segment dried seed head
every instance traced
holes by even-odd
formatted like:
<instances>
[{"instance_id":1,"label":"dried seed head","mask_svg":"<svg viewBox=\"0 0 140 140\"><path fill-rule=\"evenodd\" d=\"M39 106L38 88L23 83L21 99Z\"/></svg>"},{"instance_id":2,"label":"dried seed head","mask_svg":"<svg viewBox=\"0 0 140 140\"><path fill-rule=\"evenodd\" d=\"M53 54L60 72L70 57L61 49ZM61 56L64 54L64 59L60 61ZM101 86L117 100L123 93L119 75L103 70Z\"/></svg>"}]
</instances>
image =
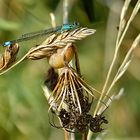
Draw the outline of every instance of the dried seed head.
<instances>
[{"instance_id":1,"label":"dried seed head","mask_svg":"<svg viewBox=\"0 0 140 140\"><path fill-rule=\"evenodd\" d=\"M100 132L101 132L105 129L101 128L101 126L103 123L105 124L108 124L108 122L105 117L106 116L102 116L102 113L101 115L97 115L90 120L90 130L95 133Z\"/></svg>"},{"instance_id":2,"label":"dried seed head","mask_svg":"<svg viewBox=\"0 0 140 140\"><path fill-rule=\"evenodd\" d=\"M80 115L82 112L82 110L85 111L89 111L89 109L88 108L82 109L83 108L80 106L85 105L87 108L88 103L86 103L86 97L84 96L90 97L89 99L93 98L97 98L96 97L89 85L85 83L81 77L77 74L75 70L69 67L64 67L66 68L63 68L62 72L59 77L57 84L53 91L53 92L50 97L50 98L52 97L55 99L51 102L50 107L51 108L53 103L55 103L59 105L58 110L59 112L62 107L62 104L65 103L69 105L69 107L72 101L72 104L75 104L71 107L74 108ZM84 100L83 99L84 97ZM84 105L83 103L84 102ZM89 107L90 109L90 106Z\"/></svg>"},{"instance_id":3,"label":"dried seed head","mask_svg":"<svg viewBox=\"0 0 140 140\"><path fill-rule=\"evenodd\" d=\"M48 102L50 105L50 109L54 107L52 106L55 104L57 104L57 108L55 108L57 113L57 115L59 111L59 115L58 116L61 121L62 126L58 127L60 128L64 127L67 131L72 132L79 131L77 132L83 133L87 132L89 129L95 133L100 132L104 129L100 126L104 123L108 123L104 116L102 116L103 113L94 117L93 118L91 114L90 116L90 111L93 100L91 100L95 98L94 92L93 92L91 87L83 81L83 80L77 73L73 68L69 67L64 67L61 72L58 80L56 85L53 90L53 91L48 100ZM52 123L55 124L52 126L56 127L56 124Z\"/></svg>"},{"instance_id":4,"label":"dried seed head","mask_svg":"<svg viewBox=\"0 0 140 140\"><path fill-rule=\"evenodd\" d=\"M102 124L108 124L108 122L105 117L106 116L102 116L102 114L98 115L97 115L94 117L86 112L82 112L82 114L79 114L73 110L66 111L66 110L62 108L59 113L59 117L61 121L63 128L64 128L68 131L76 132L77 131L81 133L85 133L86 132L90 129L91 131L95 133L101 132L105 129L102 128Z\"/></svg>"},{"instance_id":5,"label":"dried seed head","mask_svg":"<svg viewBox=\"0 0 140 140\"><path fill-rule=\"evenodd\" d=\"M19 48L18 44L16 43L14 44L13 44L7 47L6 48L4 53L0 59L0 70L2 70L9 67L14 61L15 63L16 58Z\"/></svg>"},{"instance_id":6,"label":"dried seed head","mask_svg":"<svg viewBox=\"0 0 140 140\"><path fill-rule=\"evenodd\" d=\"M28 53L27 58L32 60L36 60L44 58L49 57L53 54L56 53L57 49L55 46L53 48L45 47L43 46L45 45L40 45L36 47L30 49Z\"/></svg>"},{"instance_id":7,"label":"dried seed head","mask_svg":"<svg viewBox=\"0 0 140 140\"><path fill-rule=\"evenodd\" d=\"M85 38L90 35L94 34L94 33L97 31L93 29L89 29L85 27L86 28L78 28L74 30L62 33L63 34L59 34L52 39L54 40L50 43L46 45L49 46L66 46L68 42L69 43L72 43L78 40L81 40Z\"/></svg>"},{"instance_id":8,"label":"dried seed head","mask_svg":"<svg viewBox=\"0 0 140 140\"><path fill-rule=\"evenodd\" d=\"M68 47L66 46L70 43L76 42L74 41L80 40L90 35L95 33L95 30L93 29L83 28L79 28L71 31L69 31L59 34L54 34L47 38L42 44L37 46L30 49L28 53L27 58L35 60L37 59L41 59L45 57L50 57L52 54L57 53L58 53L57 51L58 49ZM68 61L71 60L71 59L73 52L72 48L69 48L66 52L66 58ZM50 60L51 65L53 65L52 62L52 60ZM62 59L57 56L59 60L60 58L62 62ZM63 65L62 63L61 65Z\"/></svg>"}]
</instances>

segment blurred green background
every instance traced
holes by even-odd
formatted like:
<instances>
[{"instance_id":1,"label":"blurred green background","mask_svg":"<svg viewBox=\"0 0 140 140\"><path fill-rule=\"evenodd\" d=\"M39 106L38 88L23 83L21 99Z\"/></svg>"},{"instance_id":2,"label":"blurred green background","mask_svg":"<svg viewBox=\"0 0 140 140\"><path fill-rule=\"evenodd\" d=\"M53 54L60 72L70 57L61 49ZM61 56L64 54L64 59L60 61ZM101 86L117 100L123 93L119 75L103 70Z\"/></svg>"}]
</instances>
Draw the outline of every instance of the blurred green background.
<instances>
[{"instance_id":1,"label":"blurred green background","mask_svg":"<svg viewBox=\"0 0 140 140\"><path fill-rule=\"evenodd\" d=\"M46 60L33 61L29 60L23 62L5 74L0 77L0 140L53 140L55 139L60 140L64 139L62 130L51 127L48 121L47 109L48 109L47 101L43 93L41 86L43 83L49 66ZM82 74L85 80L91 85L100 90L101 90L105 79L105 75L110 64L114 52L117 29L119 22L119 16L123 2L123 0L69 0L69 22L78 21L81 26L93 28L97 30L95 34L83 40L76 43L78 50L80 61ZM136 140L140 139L140 78L140 46L135 50L133 60L128 70L118 83L112 93L118 93L120 88L124 88L124 94L118 101L114 101L113 103L106 112L107 117L109 121L109 125L105 126L107 134L102 138L108 140L131 140L135 139ZM63 0L0 0L0 43L9 40L17 38L21 34L51 27L50 11L54 13L56 17L56 21L57 25L61 25L63 22ZM135 18L131 25L120 50L118 65L121 63L121 59L124 55L134 39L140 30L140 12ZM137 0L133 0L128 11L128 18L130 14ZM31 47L30 44L26 43L25 47L22 48L24 52ZM3 54L4 49L1 45L0 54Z\"/></svg>"}]
</instances>

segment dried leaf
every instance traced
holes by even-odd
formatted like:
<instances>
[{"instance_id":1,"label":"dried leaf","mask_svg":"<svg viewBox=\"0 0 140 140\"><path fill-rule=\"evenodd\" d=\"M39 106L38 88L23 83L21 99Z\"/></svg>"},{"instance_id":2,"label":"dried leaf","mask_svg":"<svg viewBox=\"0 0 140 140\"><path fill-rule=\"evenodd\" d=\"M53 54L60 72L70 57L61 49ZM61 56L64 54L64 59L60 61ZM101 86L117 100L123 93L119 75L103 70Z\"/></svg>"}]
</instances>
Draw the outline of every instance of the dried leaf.
<instances>
[{"instance_id":1,"label":"dried leaf","mask_svg":"<svg viewBox=\"0 0 140 140\"><path fill-rule=\"evenodd\" d=\"M125 0L121 13L120 18L121 22L123 20L126 14L128 8L131 1L132 0Z\"/></svg>"}]
</instances>

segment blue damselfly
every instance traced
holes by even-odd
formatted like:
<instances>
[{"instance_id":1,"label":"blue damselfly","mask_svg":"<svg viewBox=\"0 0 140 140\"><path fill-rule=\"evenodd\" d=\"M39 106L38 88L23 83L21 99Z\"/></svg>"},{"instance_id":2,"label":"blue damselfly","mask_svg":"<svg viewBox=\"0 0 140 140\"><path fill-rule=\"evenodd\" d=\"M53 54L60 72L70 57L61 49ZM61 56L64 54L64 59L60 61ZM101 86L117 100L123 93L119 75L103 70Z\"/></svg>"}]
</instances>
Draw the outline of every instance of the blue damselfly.
<instances>
[{"instance_id":1,"label":"blue damselfly","mask_svg":"<svg viewBox=\"0 0 140 140\"><path fill-rule=\"evenodd\" d=\"M14 40L4 42L3 45L4 47L17 43L24 41L30 40L38 37L54 33L63 33L63 32L77 28L79 25L77 22L72 23L74 24L64 24L60 26L54 27L56 28L51 28L47 29L34 32L28 33L22 35L18 38Z\"/></svg>"}]
</instances>

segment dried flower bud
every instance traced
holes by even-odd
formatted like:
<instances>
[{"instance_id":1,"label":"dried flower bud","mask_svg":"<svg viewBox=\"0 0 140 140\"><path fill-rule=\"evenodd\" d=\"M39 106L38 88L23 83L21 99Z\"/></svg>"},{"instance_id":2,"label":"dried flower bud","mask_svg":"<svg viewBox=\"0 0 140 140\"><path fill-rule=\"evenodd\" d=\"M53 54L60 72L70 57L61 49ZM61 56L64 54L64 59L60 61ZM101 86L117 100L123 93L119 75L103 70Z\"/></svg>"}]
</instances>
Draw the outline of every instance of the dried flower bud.
<instances>
[{"instance_id":1,"label":"dried flower bud","mask_svg":"<svg viewBox=\"0 0 140 140\"><path fill-rule=\"evenodd\" d=\"M73 57L74 52L73 47L74 46L70 43L68 43L66 47L58 49L57 48L57 52L52 55L49 57L48 56L48 61L51 67L56 68L61 68L65 66L65 62L68 63L70 62Z\"/></svg>"},{"instance_id":2,"label":"dried flower bud","mask_svg":"<svg viewBox=\"0 0 140 140\"><path fill-rule=\"evenodd\" d=\"M7 47L6 47L5 51L0 60L0 70L2 70L9 67L16 59L16 56L18 52L19 48L18 44L16 43L11 45Z\"/></svg>"},{"instance_id":3,"label":"dried flower bud","mask_svg":"<svg viewBox=\"0 0 140 140\"><path fill-rule=\"evenodd\" d=\"M71 110L76 109L76 113L77 111L79 115L80 114L84 111L84 112L88 112L90 108L90 104L86 101L86 99L83 100L84 97L88 95L88 96L91 100L92 98L96 99L98 95L97 95L91 87L81 78L73 68L69 67L64 67L59 77L57 84L54 89L52 94L50 96L50 100L52 96L55 99L51 102L51 104L49 100L50 106L51 109L53 104L54 103L59 104L58 109L58 111L60 111L62 107L62 105L65 101L68 104L74 104L71 109ZM83 108L81 108L82 105L86 106ZM68 105L69 107L72 105Z\"/></svg>"}]
</instances>

